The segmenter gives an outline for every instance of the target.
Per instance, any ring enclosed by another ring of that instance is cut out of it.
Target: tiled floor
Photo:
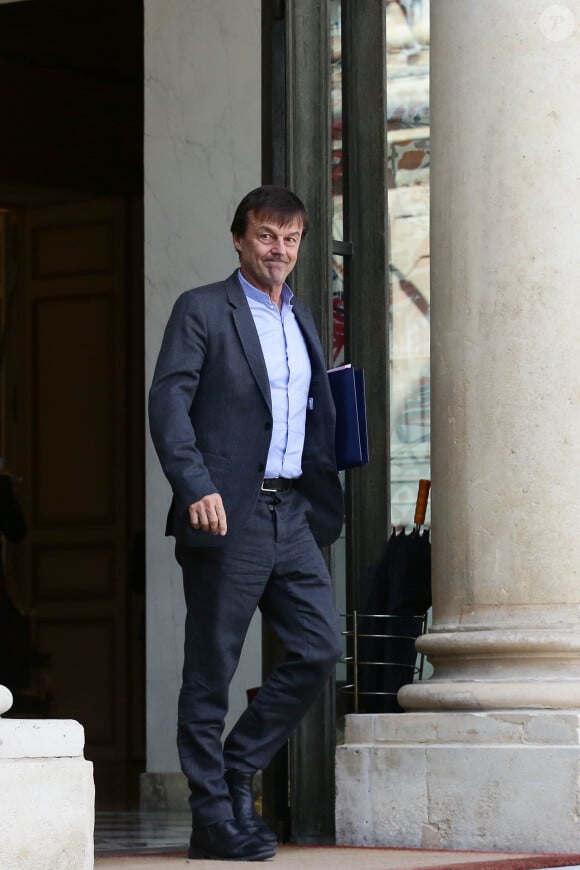
[[[107,855],[127,853],[135,855],[156,852],[186,851],[191,831],[191,816],[189,812],[144,811],[119,811],[97,811],[95,818],[95,855]]]

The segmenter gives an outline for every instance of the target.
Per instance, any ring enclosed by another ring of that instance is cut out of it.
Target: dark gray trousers
[[[234,817],[223,773],[226,768],[248,773],[264,768],[292,733],[327,681],[342,651],[340,628],[330,577],[325,562],[305,519],[309,504],[295,489],[276,494],[261,494],[244,532],[220,547],[202,548],[176,547],[176,556],[182,568],[187,609],[185,632],[183,679],[179,700],[177,745],[182,769],[188,780],[191,793],[190,802],[195,827]],[[249,624],[257,607],[276,633],[287,652],[284,660],[273,670],[221,746],[230,684],[237,666]]]

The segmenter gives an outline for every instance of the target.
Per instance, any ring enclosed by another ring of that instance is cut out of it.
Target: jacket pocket
[[[227,478],[230,472],[230,459],[215,454],[205,453],[203,455],[204,463],[212,481],[219,490]]]

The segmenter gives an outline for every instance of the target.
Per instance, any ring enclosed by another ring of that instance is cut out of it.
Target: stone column
[[[433,11],[432,96],[432,478],[434,604],[432,632],[419,643],[435,667],[434,679],[403,691],[406,709],[464,710],[580,707],[580,535],[574,530],[580,490],[580,345],[579,338],[580,112],[573,108],[580,68],[579,2],[550,6],[541,0],[495,0],[474,4],[454,0],[438,0]]]
[[[365,821],[373,842],[451,848],[575,851],[580,830],[577,784],[580,776],[580,537],[575,528],[580,482],[580,352],[578,312],[580,197],[580,117],[575,100],[580,69],[580,2],[434,0],[431,11],[432,213],[432,484],[433,626],[417,644],[435,667],[432,679],[403,688],[398,699],[408,712],[400,717],[376,717],[373,723],[350,720],[346,746],[339,753],[337,826],[341,842],[354,839],[339,791],[353,786],[357,752],[364,758],[366,786],[378,792]],[[370,740],[371,754],[361,748]]]

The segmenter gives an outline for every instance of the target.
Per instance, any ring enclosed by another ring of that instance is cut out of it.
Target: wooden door
[[[86,756],[94,760],[123,760],[128,755],[130,699],[136,700],[130,677],[135,671],[130,613],[134,593],[130,577],[130,556],[135,528],[135,462],[141,451],[142,432],[135,423],[136,400],[131,372],[141,368],[141,360],[132,359],[134,324],[130,318],[134,290],[129,242],[130,210],[124,201],[104,199],[17,210],[18,239],[16,292],[8,326],[4,380],[5,402],[5,452],[7,465],[23,479],[17,489],[29,522],[28,538],[15,549],[18,604],[31,615],[35,651],[46,657],[49,702],[47,716],[78,719],[85,728]]]

